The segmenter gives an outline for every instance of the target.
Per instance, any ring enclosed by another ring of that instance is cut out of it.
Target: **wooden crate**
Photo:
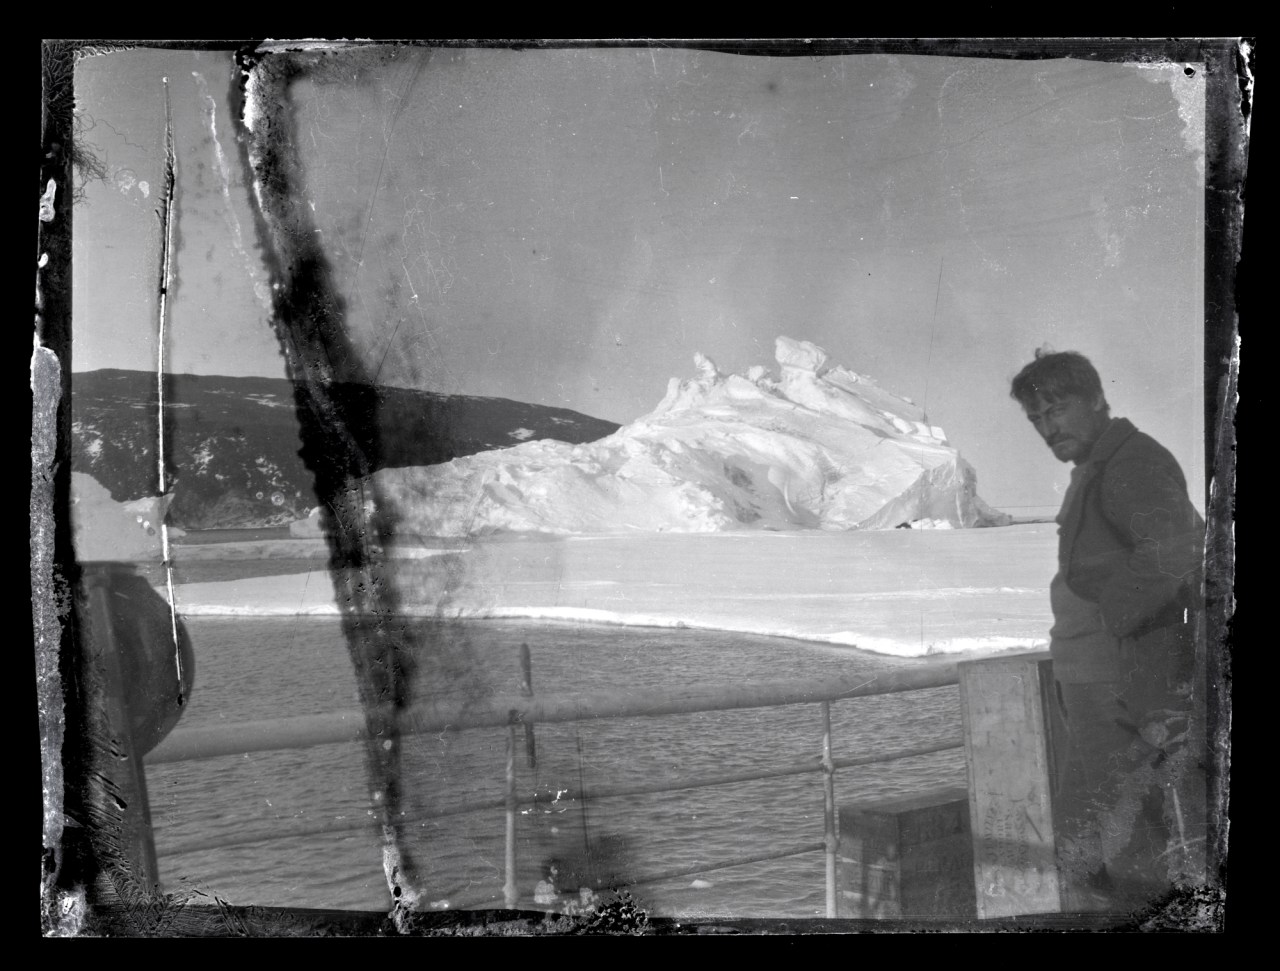
[[[967,790],[963,787],[843,807],[839,811],[840,837],[839,864],[840,915],[852,917],[967,917],[976,915],[973,873],[973,846],[969,823],[969,800]]]

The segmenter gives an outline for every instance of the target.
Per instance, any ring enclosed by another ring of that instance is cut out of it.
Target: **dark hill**
[[[299,455],[299,426],[292,385],[287,379],[181,375],[166,376],[164,419],[166,476],[175,494],[169,522],[190,529],[276,526],[303,517],[316,503],[310,474]],[[429,465],[539,437],[575,443],[592,441],[614,432],[619,425],[568,410],[497,398],[440,394],[400,388],[340,384],[333,393],[351,419],[351,431],[375,468]],[[118,502],[158,494],[157,444],[160,430],[155,374],[140,371],[100,370],[73,375],[73,470],[94,476]]]

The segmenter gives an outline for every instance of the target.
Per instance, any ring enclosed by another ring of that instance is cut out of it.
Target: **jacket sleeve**
[[[1183,609],[1192,607],[1202,574],[1204,543],[1204,522],[1189,501],[1184,479],[1176,466],[1146,458],[1120,460],[1109,464],[1101,486],[1103,513],[1128,550],[1103,590],[1099,608],[1107,631],[1120,638],[1138,635],[1153,628],[1180,621]]]

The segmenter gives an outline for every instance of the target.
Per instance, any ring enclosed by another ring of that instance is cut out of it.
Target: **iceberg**
[[[976,493],[976,473],[914,403],[880,388],[872,378],[831,363],[825,350],[809,342],[779,336],[776,343],[777,374],[762,366],[725,376],[705,354],[695,354],[696,377],[672,380],[654,411],[596,441],[578,445],[542,439],[475,454],[438,465],[384,469],[371,476],[373,490],[400,534],[423,536],[471,536],[506,531],[566,534],[639,531],[712,532],[735,530],[861,530],[899,527],[962,528],[1008,524],[1012,518],[989,507]]]

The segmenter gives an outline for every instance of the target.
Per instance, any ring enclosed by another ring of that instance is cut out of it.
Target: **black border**
[[[1237,410],[1240,323],[1236,306],[1256,272],[1256,241],[1244,260],[1244,213],[1252,106],[1248,81],[1256,64],[1255,41],[1237,38],[965,39],[750,39],[746,40],[546,39],[385,41],[444,47],[536,48],[643,47],[693,48],[757,56],[818,56],[865,53],[1029,59],[1069,57],[1105,62],[1172,61],[1206,65],[1205,310],[1205,450],[1207,482],[1216,484],[1207,499],[1209,680],[1221,690],[1210,698],[1211,804],[1220,808],[1209,844],[1218,891],[1206,897],[1210,921],[1180,924],[1173,912],[1084,921],[1078,917],[1027,918],[1004,921],[942,921],[776,920],[651,921],[652,932],[678,935],[928,931],[1217,930],[1225,929],[1226,837],[1232,687],[1231,650],[1235,625],[1235,545]],[[44,430],[57,436],[51,466],[38,467],[33,445],[33,530],[41,519],[35,503],[42,494],[53,500],[53,575],[38,575],[33,547],[33,608],[45,603],[57,612],[60,628],[52,630],[37,617],[34,633],[57,639],[60,688],[65,699],[64,812],[75,819],[90,819],[94,767],[103,754],[93,745],[90,706],[93,695],[79,657],[79,613],[65,595],[81,581],[69,536],[72,212],[66,194],[58,194],[54,220],[41,224],[37,247],[49,260],[40,273],[39,342],[57,357],[57,388],[50,386],[51,375],[33,372],[33,436]],[[92,901],[80,932],[93,936],[250,936],[539,935],[545,933],[610,933],[607,924],[552,928],[540,914],[499,911],[415,915],[408,926],[395,927],[387,914],[179,903],[162,921],[150,922],[136,907],[95,907]],[[37,200],[49,178],[71,185],[73,66],[81,52],[127,47],[252,52],[256,40],[43,41],[41,52],[43,118]],[[67,827],[60,847],[45,847],[42,854],[42,932],[47,936],[66,936],[74,924],[57,906],[65,891],[93,884],[106,848],[92,826]],[[59,403],[52,429],[41,425],[40,406],[53,391]]]

